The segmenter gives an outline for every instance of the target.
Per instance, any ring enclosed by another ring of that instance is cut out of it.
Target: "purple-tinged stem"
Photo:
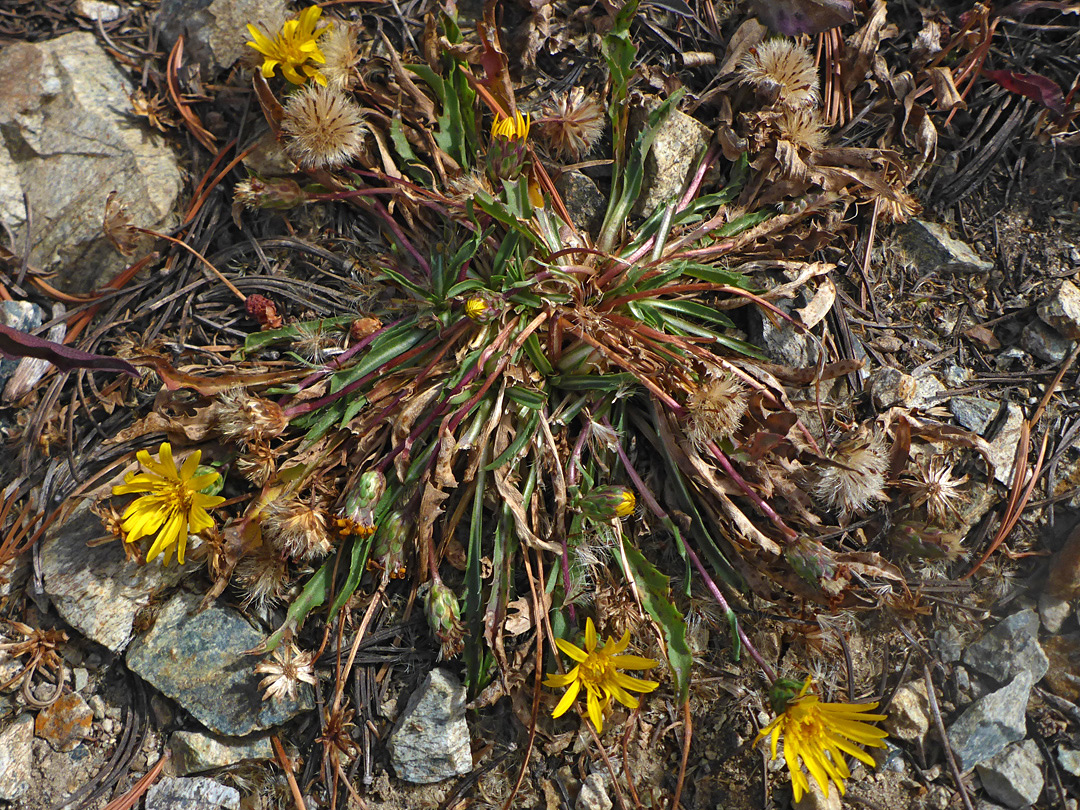
[[[416,249],[381,202],[373,199],[371,206],[384,221],[399,242],[414,259],[429,279],[432,274],[430,265]],[[403,272],[400,267],[398,272]]]
[[[725,472],[747,496],[751,499],[761,512],[765,514],[781,531],[789,539],[794,539],[798,536],[796,532],[786,525],[780,517],[770,505],[756,493],[734,467],[730,461],[714,442],[710,441],[706,446],[715,459],[719,462]]]
[[[630,462],[621,443],[616,443],[616,449],[622,464],[648,508],[660,519],[670,523],[670,517],[657,501]],[[686,539],[680,535],[683,547],[692,563],[704,580],[708,589],[726,614],[735,615],[721,592]],[[736,619],[735,623],[739,639],[750,655],[761,668],[772,684],[777,678],[773,669],[763,658],[753,645]],[[611,427],[605,418],[604,424]]]

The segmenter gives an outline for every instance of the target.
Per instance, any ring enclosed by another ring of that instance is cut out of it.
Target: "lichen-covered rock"
[[[0,89],[0,220],[12,232],[14,249],[22,250],[29,238],[29,263],[36,268],[60,272],[56,284],[67,291],[85,291],[101,284],[127,263],[104,238],[102,224],[106,199],[113,190],[128,205],[135,224],[146,227],[162,226],[172,213],[183,183],[178,164],[167,143],[130,113],[132,84],[91,33],[77,32],[37,43],[15,42],[0,50],[0,72],[19,80],[4,82]]]
[[[242,736],[279,725],[313,705],[311,688],[301,683],[298,697],[263,701],[259,686],[260,676],[253,670],[262,658],[246,653],[263,642],[263,634],[251,626],[235,610],[214,606],[200,613],[196,612],[201,600],[195,595],[180,593],[163,606],[153,627],[129,646],[126,657],[129,668],[167,696],[173,699],[210,730],[228,736]]]
[[[412,783],[427,784],[469,773],[473,767],[469,734],[465,716],[465,689],[458,679],[447,670],[437,669],[432,671],[422,685],[413,693],[390,738],[388,746],[393,767],[399,778]]]

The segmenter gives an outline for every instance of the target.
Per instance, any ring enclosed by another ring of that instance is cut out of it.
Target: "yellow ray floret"
[[[885,715],[869,714],[878,703],[854,704],[821,702],[817,695],[807,693],[813,681],[808,678],[779,715],[761,730],[754,743],[769,736],[772,760],[778,757],[778,743],[782,736],[784,756],[791,777],[795,802],[799,801],[810,786],[803,766],[827,797],[829,781],[836,785],[841,795],[845,793],[844,780],[851,776],[844,755],[850,755],[870,766],[874,765],[874,759],[859,746],[885,747],[882,739],[887,736],[886,732],[869,723],[885,720]]]
[[[121,527],[127,542],[135,542],[147,536],[156,535],[146,560],[151,561],[164,551],[168,562],[175,544],[179,562],[183,564],[188,534],[198,534],[212,527],[215,523],[206,510],[219,506],[226,498],[205,494],[199,491],[215,484],[221,476],[215,472],[197,474],[202,451],[193,452],[178,470],[174,461],[171,445],[164,441],[160,446],[157,460],[153,459],[148,450],[140,450],[136,456],[147,472],[126,474],[124,484],[112,487],[114,496],[145,492],[130,504],[123,514]]]
[[[531,124],[529,114],[523,115],[516,111],[512,117],[497,116],[492,126],[492,138],[500,137],[507,140],[527,140]]]
[[[582,688],[586,690],[588,716],[598,731],[602,731],[603,717],[613,698],[629,708],[636,709],[640,703],[628,690],[643,693],[651,692],[659,686],[657,682],[636,678],[616,671],[620,669],[631,670],[646,670],[657,666],[657,661],[640,656],[619,654],[629,645],[629,631],[617,642],[610,636],[602,648],[598,649],[598,637],[592,620],[587,618],[584,650],[562,639],[556,639],[556,646],[578,665],[564,675],[552,674],[543,682],[548,687],[567,689],[551,715],[556,718],[565,713],[575,701]]]
[[[271,78],[276,68],[280,67],[285,78],[293,84],[300,85],[305,83],[307,78],[312,78],[321,85],[326,86],[327,80],[315,65],[309,63],[325,64],[326,60],[316,41],[332,27],[328,24],[316,30],[316,25],[322,13],[322,8],[313,5],[301,12],[297,18],[285,22],[280,32],[272,38],[260,31],[253,25],[247,25],[247,29],[252,38],[247,44],[265,57],[260,71],[265,78]],[[302,68],[305,76],[301,76],[296,68]]]

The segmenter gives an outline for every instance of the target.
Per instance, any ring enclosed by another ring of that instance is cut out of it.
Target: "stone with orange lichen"
[[[47,741],[51,747],[60,752],[68,752],[74,750],[90,733],[94,713],[79,694],[75,693],[62,694],[54,703],[40,712],[35,721],[35,735]]]

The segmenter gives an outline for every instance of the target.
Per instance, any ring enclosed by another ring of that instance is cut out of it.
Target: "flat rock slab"
[[[34,728],[36,736],[45,740],[58,752],[68,752],[74,750],[90,733],[93,720],[93,712],[78,693],[68,693],[61,696],[37,715]]]
[[[82,634],[114,652],[123,650],[132,638],[135,617],[156,591],[175,585],[184,576],[185,568],[175,564],[166,568],[157,563],[142,565],[127,559],[120,540],[89,548],[88,541],[106,534],[98,517],[82,506],[42,545],[41,562],[45,591],[62,617]]]
[[[246,738],[231,738],[194,731],[177,731],[169,738],[170,762],[177,776],[182,776],[230,766],[244,761],[272,759],[274,755],[269,737],[265,736]]]
[[[182,592],[171,599],[162,609],[153,627],[129,646],[126,658],[129,667],[165,695],[175,700],[211,731],[228,736],[242,736],[279,725],[313,706],[310,686],[301,683],[298,697],[263,701],[258,685],[261,678],[253,670],[263,657],[244,653],[264,641],[264,635],[246,622],[238,612],[215,606],[197,614],[200,597]]]
[[[1039,615],[1032,609],[1026,609],[1006,618],[964,651],[962,662],[1001,683],[1007,682],[1023,671],[1029,672],[1035,684],[1048,672],[1049,660],[1037,641],[1040,624]]]
[[[1044,787],[1044,780],[1041,769],[1042,757],[1037,744],[1032,740],[1025,740],[1009,747],[977,768],[983,787],[990,796],[1013,810],[1028,807],[1037,801]]]
[[[86,291],[99,285],[127,264],[103,236],[102,223],[106,199],[113,190],[128,206],[135,225],[154,228],[163,224],[172,213],[183,183],[176,159],[163,137],[133,115],[129,95],[135,88],[90,32],[79,32],[36,43],[14,42],[0,51],[1,75],[19,78],[0,86],[0,220],[11,232],[14,246],[30,245],[29,262],[37,268],[61,272],[55,284],[68,291]],[[24,193],[31,211],[28,220]]]
[[[23,797],[30,787],[32,764],[32,743],[34,732],[34,716],[25,712],[0,729],[0,800],[14,802]]]
[[[943,225],[913,218],[909,223],[898,229],[901,247],[911,263],[923,274],[955,272],[966,273],[986,273],[993,269],[993,263],[978,256],[970,246],[952,236]]]
[[[220,784],[209,778],[196,777],[194,778],[164,778],[152,786],[147,793],[145,803],[146,810],[240,810],[240,795],[238,789]]]
[[[1009,744],[1024,738],[1026,731],[1026,715],[1028,701],[1033,684],[1032,675],[1023,670],[1014,680],[1004,687],[973,702],[948,729],[949,742],[961,771],[966,771],[1000,753]]]
[[[465,714],[465,689],[457,678],[448,670],[436,669],[431,672],[421,686],[413,693],[390,738],[388,746],[393,767],[399,778],[417,784],[430,784],[470,772],[473,765],[469,735]]]

